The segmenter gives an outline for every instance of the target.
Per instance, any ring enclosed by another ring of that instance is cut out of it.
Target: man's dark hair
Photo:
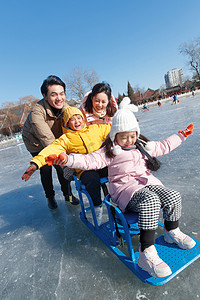
[[[66,88],[65,84],[59,77],[52,75],[51,75],[47,77],[48,78],[44,80],[42,85],[41,88],[41,92],[43,96],[43,93],[46,97],[48,90],[48,86],[57,85],[61,85],[64,89],[65,92]]]

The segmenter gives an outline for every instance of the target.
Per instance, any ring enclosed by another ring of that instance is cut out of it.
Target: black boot
[[[78,205],[80,202],[75,196],[71,195],[66,195],[65,197],[65,201],[71,203],[73,205]]]
[[[50,196],[52,197],[47,198],[48,202],[48,205],[49,209],[53,210],[57,208],[57,204],[55,200],[54,196]]]

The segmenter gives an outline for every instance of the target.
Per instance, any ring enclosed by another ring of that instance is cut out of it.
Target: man
[[[62,115],[66,106],[65,88],[65,84],[59,77],[55,76],[49,76],[43,83],[41,87],[41,92],[43,96],[43,99],[36,103],[26,120],[23,127],[22,136],[25,145],[27,149],[33,157],[37,155],[44,148],[48,145],[52,143],[54,140],[62,135]],[[46,197],[48,201],[48,207],[51,209],[57,209],[57,204],[55,198],[55,192],[53,188],[52,171],[52,166],[44,165],[40,170],[41,181],[45,192]],[[75,205],[79,204],[79,200],[72,195],[71,189],[70,182],[64,178],[62,167],[54,165],[57,173],[58,179],[61,185],[61,189],[65,198],[65,201]]]

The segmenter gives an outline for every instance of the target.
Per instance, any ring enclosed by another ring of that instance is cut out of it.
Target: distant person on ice
[[[142,108],[145,112],[145,110],[149,111],[149,109],[145,103]]]
[[[52,143],[55,139],[60,137],[63,134],[62,129],[62,116],[66,106],[65,84],[58,76],[49,76],[44,81],[41,87],[41,92],[43,96],[43,99],[36,103],[25,121],[22,132],[22,138],[27,149],[33,157],[37,156],[40,151],[48,145]],[[57,209],[57,203],[55,199],[55,192],[53,187],[52,170],[52,166],[44,165],[40,170],[41,181],[48,203],[48,207],[51,209]],[[61,187],[66,202],[75,205],[79,204],[79,200],[72,195],[70,182],[64,178],[62,168],[59,166],[55,166],[57,174]],[[28,169],[31,173],[32,166]]]
[[[172,104],[177,104],[178,101],[177,96],[178,95],[174,95],[173,98],[173,100]]]
[[[160,180],[151,174],[150,170],[158,170],[159,164],[155,157],[167,154],[180,145],[192,132],[193,124],[189,125],[187,129],[171,136],[166,139],[159,142],[147,142],[146,146],[143,140],[137,139],[140,135],[140,129],[137,121],[132,111],[132,105],[129,98],[125,98],[120,104],[119,108],[113,118],[110,134],[104,143],[104,147],[93,153],[85,155],[77,154],[66,155],[64,152],[57,156],[53,155],[46,158],[46,161],[50,164],[61,164],[69,167],[90,170],[101,169],[108,166],[109,189],[112,199],[119,207],[122,211],[139,212],[139,218],[138,223],[140,231],[140,244],[138,265],[153,276],[160,277],[165,277],[172,273],[170,268],[158,255],[154,245],[155,241],[155,234],[158,224],[160,210],[162,207],[164,222],[164,240],[168,243],[174,243],[183,249],[188,249],[193,248],[196,244],[194,240],[180,231],[179,226],[179,220],[181,216],[181,197],[180,193],[170,188],[165,187]]]

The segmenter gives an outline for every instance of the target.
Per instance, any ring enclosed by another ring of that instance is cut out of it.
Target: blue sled
[[[196,245],[191,249],[184,250],[173,244],[169,244],[164,241],[164,237],[163,235],[157,238],[155,244],[158,254],[170,267],[172,271],[172,275],[162,278],[154,277],[149,274],[138,266],[139,251],[134,251],[131,239],[135,235],[139,234],[139,230],[137,222],[138,220],[138,214],[128,213],[122,213],[121,211],[114,203],[110,202],[111,198],[109,194],[104,198],[103,203],[107,207],[108,219],[98,227],[93,203],[90,196],[86,190],[84,185],[74,176],[75,183],[79,196],[81,207],[80,218],[85,225],[119,258],[140,280],[149,284],[157,286],[162,285],[168,282],[183,270],[200,257],[200,241],[193,239],[196,241]],[[87,219],[87,214],[90,210],[93,220],[93,224]],[[122,251],[124,243],[126,243],[128,255],[127,255]],[[105,188],[105,183],[108,181],[106,177],[101,179],[101,183]],[[83,200],[83,193],[88,199],[87,208]],[[163,223],[159,223],[159,226],[163,227]]]

